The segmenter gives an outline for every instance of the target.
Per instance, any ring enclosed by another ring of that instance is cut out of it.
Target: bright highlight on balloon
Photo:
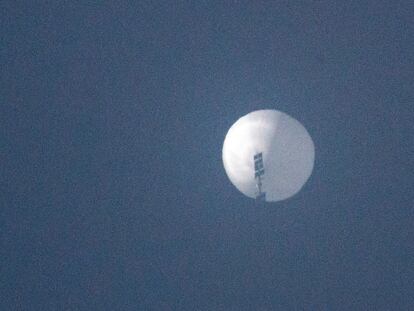
[[[275,110],[259,110],[250,113],[237,120],[228,131],[223,144],[222,156],[225,169],[230,180],[236,188],[248,197],[271,201],[278,201],[286,199],[298,193],[309,178],[313,170],[315,153],[313,141],[305,128],[297,120],[282,112]]]

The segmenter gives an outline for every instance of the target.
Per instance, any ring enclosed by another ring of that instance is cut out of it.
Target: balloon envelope
[[[254,155],[261,152],[263,155],[264,171],[262,191],[266,193],[266,201],[278,201],[286,199],[298,193],[310,176],[313,170],[315,153],[313,141],[305,128],[297,120],[282,112],[275,110],[258,110],[245,115],[232,125],[225,138],[222,153],[223,163],[227,174],[230,180],[236,188],[248,197],[255,198],[258,192],[257,183],[255,178]]]

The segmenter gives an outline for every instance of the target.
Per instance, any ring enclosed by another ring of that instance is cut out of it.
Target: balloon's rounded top
[[[223,162],[227,175],[236,188],[248,197],[254,198],[258,196],[258,183],[262,184],[259,189],[265,194],[266,201],[278,201],[286,199],[296,194],[303,186],[310,176],[313,169],[315,153],[313,141],[305,128],[297,120],[282,112],[275,110],[257,110],[242,117],[234,123],[227,133],[223,146]],[[264,172],[258,173],[254,157],[261,154]]]

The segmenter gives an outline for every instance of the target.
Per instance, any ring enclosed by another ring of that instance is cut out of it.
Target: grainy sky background
[[[0,176],[0,308],[4,310],[412,310],[414,306],[414,194],[413,190],[414,6],[410,1],[274,1],[104,1],[93,4],[82,1],[1,1]],[[284,111],[305,125],[316,145],[316,169],[303,190],[291,199],[259,209],[232,186],[224,172],[220,153],[227,129],[242,115],[262,107]]]

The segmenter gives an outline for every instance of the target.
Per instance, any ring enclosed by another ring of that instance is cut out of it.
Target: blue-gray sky
[[[2,310],[408,310],[414,308],[413,185],[414,5],[407,1],[373,1],[254,2],[240,1],[110,1],[94,4],[78,1],[1,1],[0,176],[0,305]],[[242,115],[261,108],[280,109],[300,121],[312,136],[316,149],[315,169],[304,189],[295,197],[260,210],[230,184],[221,161],[221,147],[228,128]]]

